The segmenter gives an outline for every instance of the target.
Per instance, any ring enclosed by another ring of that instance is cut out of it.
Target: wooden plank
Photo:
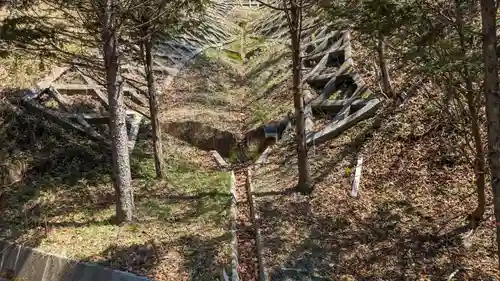
[[[339,32],[333,31],[335,32],[332,32],[328,35],[324,37],[316,39],[316,40],[311,42],[303,47],[307,48],[311,46],[315,46],[314,49],[305,56],[304,59],[307,59],[317,55],[324,52],[328,47],[331,43],[330,41],[339,35]],[[343,35],[339,37],[339,38],[335,43],[334,45],[340,46],[344,37]],[[315,45],[318,44],[317,46]]]
[[[35,87],[24,91],[23,96],[22,94],[22,99],[25,100],[37,99],[38,98],[44,94],[46,93],[47,88],[41,90]]]
[[[95,87],[93,92],[95,93],[97,97],[101,100],[102,105],[107,109],[109,109],[109,103],[107,97],[99,88]],[[84,80],[84,81],[90,85],[94,85],[97,86],[98,84],[91,78],[87,76],[79,69],[78,69],[80,74]]]
[[[142,99],[147,97],[143,96],[141,97],[137,92],[135,89],[132,89],[128,91],[123,91],[129,94],[132,100],[137,103],[141,106],[146,106],[146,102]]]
[[[211,153],[216,161],[219,167],[224,171],[228,170],[229,166],[229,165],[216,150],[212,150]]]
[[[306,81],[310,79],[309,78],[314,76],[321,72],[327,67],[327,63],[329,59],[330,54],[332,54],[337,53],[337,52],[345,47],[345,44],[341,46],[342,40],[340,40],[336,43],[325,52],[319,55],[322,55],[322,57],[313,69],[307,74],[305,76],[302,81]],[[310,60],[306,58],[305,57],[304,61]]]
[[[140,106],[134,103],[128,102],[130,101],[125,100],[125,105],[132,110],[140,114],[144,117],[148,119],[151,117],[148,115],[150,114],[146,113],[150,111],[146,108]]]
[[[331,114],[337,115],[344,107],[348,100],[326,100],[319,104],[315,103],[311,104],[314,114],[325,115],[333,115]],[[355,112],[366,106],[369,100],[356,99],[351,103],[350,108],[350,112]]]
[[[48,109],[34,101],[30,99],[24,99],[23,102],[28,109],[40,114],[52,121],[67,129],[71,129],[86,135],[91,139],[95,141],[101,142],[105,144],[109,144],[106,139],[104,139],[101,135],[92,133],[87,131],[79,125],[69,121],[69,115],[61,113],[57,111]]]
[[[91,90],[93,91],[98,89],[101,90],[106,90],[106,88],[100,85],[96,84],[52,84],[52,87],[62,90],[79,90],[83,91],[87,90]],[[134,89],[129,87],[123,87],[122,91],[131,93],[130,92],[134,91]]]
[[[338,68],[333,67],[329,69],[327,69],[328,72],[323,74],[319,74],[319,73],[311,75],[310,74],[307,80],[308,83],[322,83],[327,82],[334,77],[338,69]]]
[[[272,147],[270,146],[269,145],[259,157],[255,163],[255,166],[264,165],[266,162],[268,158],[272,151]]]
[[[100,139],[105,139],[101,134],[96,131],[92,127],[80,114],[76,114],[76,120],[83,126],[84,130],[87,134],[92,136],[96,136]]]
[[[361,155],[359,155],[355,171],[355,175],[352,187],[351,194],[352,197],[358,197],[359,187],[360,182],[361,178],[362,166],[363,160],[363,156]]]
[[[335,74],[325,86],[321,94],[321,95],[316,99],[320,101],[328,99],[329,96],[334,92],[336,84],[337,78],[345,76],[353,75],[353,73],[352,60],[346,60],[336,72]]]
[[[93,113],[82,113],[80,114],[74,114],[69,116],[70,119],[77,119],[79,115],[80,116],[87,122],[90,124],[108,124],[109,122],[109,115],[105,114]],[[132,110],[127,110],[126,112],[127,116],[132,116],[138,113]]]
[[[336,122],[332,122],[328,125],[322,130],[318,132],[312,134],[307,137],[307,144],[309,145],[313,144],[317,145],[321,144],[338,136],[343,132],[348,129],[355,125],[359,122],[366,119],[371,117],[375,114],[378,109],[380,105],[380,100],[374,99],[368,102],[366,106],[344,119]]]
[[[165,66],[162,64],[156,61],[155,60],[155,64],[158,66],[153,66],[153,70],[156,72],[165,72],[169,74],[170,75],[177,75],[178,71],[176,68],[173,68]],[[122,69],[127,70],[132,70],[137,71],[143,74],[144,74],[144,70],[143,67],[132,65],[129,64],[127,65],[122,66]]]
[[[67,67],[57,67],[52,70],[51,74],[50,74],[41,81],[42,82],[37,83],[37,87],[40,89],[44,89],[49,87],[53,81],[54,81],[61,76],[68,70],[71,68],[69,67],[65,66]]]
[[[48,94],[52,96],[63,110],[68,111],[67,105],[68,103],[66,99],[54,88],[51,86],[50,85],[48,92]]]

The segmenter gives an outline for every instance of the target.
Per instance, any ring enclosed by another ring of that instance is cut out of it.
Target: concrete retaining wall
[[[81,262],[73,261],[66,258],[48,254],[38,250],[27,247],[23,247],[9,242],[0,241],[0,281],[4,278],[8,280],[39,281],[152,281],[144,277],[140,277],[133,274],[112,269],[93,264]]]

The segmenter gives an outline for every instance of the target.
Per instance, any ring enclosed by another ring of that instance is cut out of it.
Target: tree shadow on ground
[[[384,111],[359,129],[350,132],[350,140],[316,149],[334,149],[330,155],[316,151],[314,180],[317,188],[310,198],[285,191],[256,193],[257,203],[260,210],[266,255],[273,262],[269,272],[272,280],[342,280],[349,275],[356,280],[419,280],[424,277],[428,280],[446,280],[453,272],[456,280],[498,280],[498,272],[483,270],[491,264],[495,266],[495,248],[489,246],[489,237],[493,237],[493,229],[484,223],[471,234],[466,219],[466,208],[457,208],[457,204],[470,207],[470,201],[464,202],[462,195],[449,191],[450,184],[439,184],[436,180],[443,173],[462,165],[457,159],[441,162],[441,158],[452,144],[444,141],[435,145],[435,139],[441,140],[445,127],[436,126],[423,134],[415,135],[411,133],[403,140],[394,141],[395,134],[390,132],[391,144],[386,138],[384,145],[400,145],[401,151],[395,154],[383,164],[388,166],[388,171],[376,171],[375,166],[363,167],[364,182],[369,181],[358,199],[349,198],[350,184],[341,183],[344,167],[355,167],[357,156],[361,151],[367,160],[364,164],[369,165],[371,154],[377,155],[379,146],[374,147],[373,143],[384,142],[378,129],[386,130],[392,116],[401,111],[397,106]],[[295,151],[291,148],[282,152],[283,159],[278,167],[266,172],[277,178],[283,177],[290,168]],[[417,153],[420,159],[430,159],[425,166],[407,166],[413,153]],[[427,178],[417,179],[422,167],[431,170]],[[486,266],[473,263],[478,259],[485,259]],[[369,142],[371,146],[368,152],[366,146]],[[433,145],[423,146],[424,141]],[[421,180],[426,182],[424,186],[420,185]]]
[[[18,98],[12,93],[1,93],[10,100],[2,102],[0,115],[2,126],[1,130],[2,146],[0,150],[2,188],[0,210],[4,215],[0,221],[1,226],[0,237],[14,240],[30,229],[42,225],[44,218],[63,214],[74,211],[81,206],[90,207],[94,209],[106,208],[114,202],[112,194],[104,194],[96,198],[94,194],[82,187],[101,184],[110,180],[111,172],[109,167],[110,159],[109,153],[76,133],[65,131],[55,124],[38,115],[34,115],[21,106]],[[65,197],[64,202],[60,201],[49,203],[40,197],[49,194],[58,194]],[[33,246],[37,245],[39,241],[31,241]]]
[[[346,276],[354,277],[354,280],[396,280],[416,280],[423,275],[432,280],[444,280],[456,270],[455,280],[497,280],[492,275],[469,267],[464,261],[466,255],[460,229],[439,235],[418,225],[409,229],[402,223],[402,218],[393,211],[408,203],[395,200],[379,207],[373,216],[360,218],[355,208],[348,211],[356,219],[342,216],[320,216],[309,213],[304,225],[309,228],[306,236],[290,248],[290,241],[265,230],[262,235],[270,237],[265,240],[266,247],[272,248],[268,254],[285,257],[280,266],[269,268],[270,280],[340,280]],[[297,221],[297,210],[292,211],[293,215],[290,215],[290,205],[285,208],[272,208],[270,202],[261,209],[263,217],[275,217],[269,230]],[[406,217],[419,214],[406,213]],[[300,203],[295,203],[293,207],[297,208]],[[309,206],[307,201],[301,205]]]
[[[0,107],[1,141],[3,145],[0,149],[1,178],[4,187],[0,190],[0,212],[4,215],[0,219],[0,238],[21,243],[27,246],[36,247],[50,235],[51,229],[101,227],[113,224],[112,217],[92,218],[92,214],[108,209],[115,204],[115,197],[111,182],[111,156],[105,149],[78,134],[63,129],[41,116],[32,114],[19,103],[18,90],[3,94],[8,97],[4,99]],[[182,224],[186,227],[194,224],[205,223],[222,226],[226,224],[226,216],[220,213],[228,210],[231,199],[230,194],[221,191],[210,185],[217,185],[222,180],[218,178],[202,181],[198,178],[204,175],[198,174],[192,176],[197,178],[199,186],[191,187],[190,193],[184,194],[170,185],[161,187],[161,183],[155,188],[140,188],[136,192],[136,203],[138,208],[145,204],[153,211],[150,215],[167,224]],[[204,237],[194,236],[176,241],[175,246],[184,257],[185,271],[193,274],[193,280],[210,280],[219,275],[216,260],[211,264],[211,257],[218,255],[219,246],[230,239],[224,236],[203,243]],[[154,273],[155,257],[151,253],[152,245],[135,245],[122,249],[117,246],[110,246],[106,253],[110,255],[101,264],[141,274],[142,266],[145,267],[144,275]],[[138,181],[149,181],[148,174],[139,170],[152,163],[142,163],[140,159],[152,157],[140,146],[149,144],[144,140],[133,154],[132,171]],[[89,219],[74,221],[63,218],[67,215],[89,212]],[[121,267],[122,260],[114,259],[120,255],[127,256],[126,262],[133,267]],[[181,170],[185,173],[194,168],[191,164]],[[163,249],[164,245],[157,246],[168,252],[168,248]],[[57,217],[64,219],[51,220]]]
[[[166,277],[170,280],[187,280],[214,281],[220,274],[219,264],[223,255],[220,251],[222,244],[226,243],[230,238],[226,235],[215,237],[204,237],[201,235],[196,234],[181,237],[175,240],[167,242],[158,242],[152,239],[146,244],[136,244],[126,247],[111,246],[99,255],[107,258],[96,264],[125,271],[129,271],[132,267],[140,275],[147,276],[154,280],[159,280]],[[177,263],[181,265],[180,269],[171,263]]]

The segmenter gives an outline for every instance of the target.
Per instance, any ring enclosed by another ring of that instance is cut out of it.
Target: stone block
[[[42,281],[44,274],[48,258],[46,254],[27,247],[21,249],[16,265],[15,271],[15,275],[20,278],[25,280],[34,281]]]
[[[95,264],[73,261],[63,257],[45,253],[41,251],[27,247],[23,247],[9,242],[0,241],[0,281],[9,281],[4,279],[15,276],[21,280],[36,281],[152,281],[145,277],[137,276],[131,273],[119,271],[104,267]]]
[[[44,276],[43,277],[43,281],[76,281],[78,276],[82,275],[83,270],[83,266],[79,263],[65,258],[51,255],[48,255]]]
[[[126,272],[114,270],[112,276],[112,281],[152,281],[151,279],[144,277],[139,276]]]
[[[76,277],[78,278],[73,280],[76,281],[108,281],[112,280],[112,278],[113,270],[99,266],[98,265],[82,263],[83,267],[82,275]]]
[[[17,245],[10,243],[6,242],[2,251],[2,267],[0,268],[0,272],[4,273],[7,272],[14,272],[15,274],[16,269],[16,265],[18,261],[20,253],[21,253],[21,247]]]

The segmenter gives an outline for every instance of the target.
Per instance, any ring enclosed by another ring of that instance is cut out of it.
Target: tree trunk
[[[301,63],[300,48],[300,8],[294,0],[290,1],[290,20],[289,24],[292,47],[292,71],[293,75],[292,82],[292,92],[294,99],[294,104],[296,119],[296,137],[298,160],[299,180],[298,185],[298,189],[301,193],[308,194],[312,192],[312,187],[307,152],[305,128],[305,124],[304,103],[300,88],[300,83],[301,79],[300,74]]]
[[[471,132],[474,144],[474,156],[473,167],[478,199],[478,203],[477,207],[471,215],[472,226],[476,227],[479,221],[481,221],[485,211],[485,170],[486,168],[484,155],[483,142],[481,136],[479,120],[479,112],[480,106],[475,92],[474,92],[472,79],[467,61],[463,59],[462,64],[462,68],[465,79],[467,104],[471,120]],[[467,50],[462,11],[460,5],[460,1],[456,0],[455,2],[455,6],[458,31],[461,52],[463,57],[466,58],[467,54]]]
[[[148,89],[150,112],[153,135],[153,143],[155,163],[156,177],[159,179],[164,178],[164,168],[162,142],[161,131],[161,127],[159,118],[158,113],[158,99],[156,90],[154,82],[154,77],[152,55],[152,35],[148,34],[144,42],[145,62],[144,66],[146,75]]]
[[[118,37],[115,23],[116,21],[114,7],[115,4],[113,0],[106,0],[103,13],[104,20],[103,21],[102,37],[104,61],[106,72],[107,91],[108,91],[110,130],[112,142],[112,151],[113,167],[114,185],[116,196],[116,214],[118,223],[132,221],[135,207],[134,202],[133,190],[131,184],[131,177],[128,146],[128,140],[126,122],[126,112],[123,98],[122,81],[120,70],[118,48]]]
[[[477,222],[481,221],[485,211],[486,200],[485,197],[485,166],[484,152],[483,145],[481,137],[478,116],[478,109],[476,104],[475,106],[474,101],[468,100],[468,104],[471,115],[471,128],[474,141],[475,154],[474,165],[475,182],[477,190],[478,202],[477,208],[475,210],[471,215],[474,222],[474,227],[477,227]]]
[[[377,52],[378,54],[379,65],[381,72],[381,77],[384,91],[388,96],[393,97],[392,87],[391,85],[388,67],[387,62],[385,56],[385,40],[384,35],[380,34],[378,40]]]
[[[483,41],[484,79],[484,92],[486,100],[486,112],[488,123],[488,131],[489,159],[491,176],[491,180],[494,197],[494,209],[496,225],[498,250],[500,247],[500,96],[498,92],[498,76],[496,46],[496,0],[481,0],[481,11],[482,21]],[[499,268],[500,266],[500,251],[498,251],[499,259]]]

